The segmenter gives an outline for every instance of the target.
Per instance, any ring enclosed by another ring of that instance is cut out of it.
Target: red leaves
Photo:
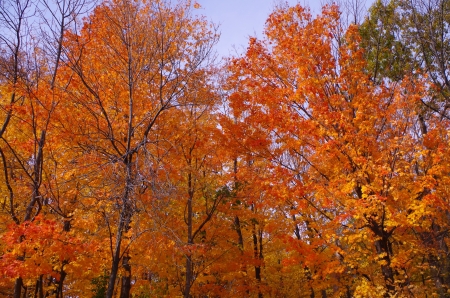
[[[47,219],[40,215],[33,220],[24,222],[19,225],[11,224],[8,227],[8,232],[3,235],[2,239],[5,244],[5,253],[0,261],[1,267],[5,267],[5,273],[10,277],[22,276],[24,278],[33,278],[42,274],[58,274],[58,268],[63,264],[67,264],[76,259],[76,256],[86,248],[82,241],[77,238],[71,233],[63,232],[62,223]]]
[[[279,7],[268,19],[265,40],[251,39],[246,55],[229,65],[231,85],[238,86],[229,98],[236,119],[234,124],[244,137],[236,146],[252,163],[243,175],[250,195],[257,193],[262,199],[253,205],[259,210],[272,207],[273,214],[265,214],[265,221],[273,220],[280,211],[287,219],[291,219],[292,228],[282,232],[289,254],[284,256],[316,270],[312,275],[330,278],[328,286],[317,282],[317,287],[337,287],[340,282],[334,279],[336,273],[341,281],[350,278],[347,273],[359,263],[362,277],[368,276],[367,272],[381,269],[370,265],[370,255],[379,255],[384,263],[380,265],[385,275],[388,262],[397,252],[379,246],[380,241],[367,236],[381,237],[385,243],[395,242],[396,237],[409,239],[414,237],[414,233],[404,232],[417,226],[416,220],[429,216],[432,208],[448,209],[436,192],[438,185],[435,181],[436,174],[441,170],[440,161],[441,151],[447,144],[442,130],[447,124],[429,119],[430,126],[437,126],[421,138],[416,126],[417,95],[423,92],[423,83],[406,78],[401,82],[391,84],[387,81],[375,85],[368,75],[357,26],[350,26],[344,33],[339,24],[339,12],[335,6],[325,7],[322,15],[312,19],[308,12],[298,6],[293,8]],[[277,230],[269,223],[267,233],[273,235]],[[380,281],[393,278],[386,275]],[[420,208],[416,203],[421,200]],[[423,203],[428,205],[425,211]]]

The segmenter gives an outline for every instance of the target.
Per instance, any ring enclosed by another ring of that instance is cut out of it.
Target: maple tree
[[[179,263],[176,269],[176,284],[184,297],[190,297],[192,292],[199,294],[208,290],[208,285],[199,290],[197,284],[211,283],[209,276],[214,274],[210,267],[218,256],[223,253],[224,243],[218,244],[222,238],[226,239],[226,231],[222,231],[224,222],[217,214],[223,210],[223,205],[229,194],[224,177],[225,172],[221,153],[222,149],[218,144],[213,134],[217,134],[217,122],[211,108],[215,106],[212,102],[217,101],[217,97],[212,94],[206,96],[196,91],[196,100],[184,108],[179,108],[176,119],[184,119],[175,123],[167,118],[165,125],[177,125],[170,130],[178,132],[165,141],[171,146],[164,149],[171,164],[165,166],[167,176],[161,182],[170,183],[172,190],[165,194],[157,194],[158,200],[153,202],[150,212],[157,221],[159,233],[165,242],[174,243],[172,253]],[[180,257],[184,258],[185,264],[181,266],[183,262]]]
[[[433,172],[442,168],[441,154],[434,150],[447,148],[446,122],[432,119],[434,135],[424,134],[418,124],[417,103],[426,93],[419,81],[412,82],[406,77],[401,82],[373,84],[365,69],[362,49],[358,47],[359,38],[355,26],[350,26],[344,35],[344,40],[335,41],[332,34],[339,30],[339,14],[335,7],[326,7],[322,16],[314,19],[300,6],[276,10],[268,20],[266,31],[267,39],[263,41],[252,39],[245,57],[232,60],[229,70],[233,73],[231,86],[239,86],[230,97],[230,105],[242,131],[241,145],[250,149],[254,156],[270,161],[277,170],[291,175],[291,180],[285,184],[285,194],[277,198],[281,204],[291,205],[296,220],[301,220],[302,232],[297,225],[295,230],[297,241],[291,249],[300,252],[295,261],[304,265],[305,276],[311,286],[311,296],[317,291],[356,295],[375,291],[386,297],[401,294],[407,295],[421,292],[427,285],[420,285],[419,256],[427,250],[416,238],[417,233],[430,233],[421,222],[425,216],[442,208],[426,202],[438,191]],[[426,143],[431,137],[434,145],[432,150]],[[272,184],[278,185],[280,176],[276,175]],[[287,236],[291,244],[295,237]],[[437,200],[446,200],[444,195]]]
[[[374,71],[373,66],[377,66],[380,80],[388,79],[393,80],[406,75],[420,77],[425,81],[428,87],[426,96],[422,96],[416,107],[421,131],[425,137],[428,133],[430,127],[434,127],[433,120],[437,117],[448,120],[447,112],[446,77],[445,71],[447,63],[446,58],[441,55],[448,49],[448,37],[444,29],[448,24],[448,16],[446,12],[448,1],[378,1],[371,7],[371,14],[361,28],[362,44],[368,54],[368,71]],[[435,232],[441,229],[441,223],[435,222],[433,227],[435,238],[440,244],[438,249],[426,257],[431,265],[439,270],[432,270],[432,277],[440,295],[448,289],[450,282],[444,277],[448,275],[447,264],[448,260],[447,255],[446,235]],[[429,246],[432,241],[429,236],[423,235],[423,239]],[[389,27],[391,30],[382,30]],[[392,31],[397,33],[391,35]]]
[[[161,117],[166,113],[173,113],[172,118],[177,115],[175,111],[185,105],[190,105],[191,89],[195,92],[194,84],[200,84],[216,35],[214,27],[210,27],[204,20],[192,18],[188,13],[190,2],[180,2],[174,7],[163,1],[144,2],[114,1],[98,6],[79,34],[70,36],[67,43],[68,75],[76,74],[71,79],[68,94],[72,100],[67,102],[67,109],[76,109],[75,118],[83,117],[84,121],[75,127],[68,127],[68,133],[74,140],[74,149],[84,155],[82,163],[92,168],[102,168],[103,176],[92,170],[87,186],[91,204],[95,202],[100,210],[109,233],[111,256],[107,297],[112,297],[121,260],[123,272],[121,279],[121,297],[129,297],[131,287],[131,272],[130,253],[132,240],[125,234],[140,231],[133,231],[132,219],[139,210],[139,201],[144,200],[146,184],[152,179],[147,168],[152,161],[152,156],[158,152],[161,143],[167,142],[161,130],[165,129]],[[169,129],[166,134],[172,133]],[[100,52],[105,53],[99,57]]]
[[[8,199],[3,202],[2,220],[5,226],[2,263],[3,271],[2,282],[15,278],[13,297],[21,297],[22,290],[25,296],[32,287],[36,296],[49,295],[53,292],[57,297],[62,296],[66,265],[71,253],[67,253],[68,260],[61,254],[72,240],[76,243],[77,239],[68,234],[69,230],[68,221],[70,212],[51,214],[58,207],[55,203],[55,194],[50,187],[59,181],[55,165],[61,161],[58,157],[58,145],[55,141],[57,133],[52,125],[56,110],[62,94],[57,77],[60,58],[48,53],[62,47],[62,35],[78,15],[84,4],[74,1],[68,1],[60,6],[61,10],[50,15],[46,15],[50,6],[48,1],[46,7],[38,7],[30,1],[9,1],[1,3],[0,20],[2,31],[0,35],[1,45],[1,72],[2,122],[0,153],[1,159],[3,190]],[[41,29],[49,25],[49,32],[60,33],[47,39],[48,45],[40,44],[38,40],[42,33],[32,25],[40,20],[48,22]],[[38,12],[47,19],[39,19]],[[57,194],[63,194],[64,190],[60,189]]]

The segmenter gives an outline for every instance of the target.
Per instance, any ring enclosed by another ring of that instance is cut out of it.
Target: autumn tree
[[[418,136],[425,141],[429,136],[430,128],[434,129],[434,121],[436,116],[442,119],[447,119],[446,78],[445,70],[448,63],[444,54],[448,49],[448,35],[445,29],[448,24],[448,17],[446,13],[447,1],[378,1],[371,7],[371,15],[361,27],[362,37],[362,45],[366,51],[369,71],[374,71],[373,66],[377,66],[379,80],[389,79],[395,80],[406,75],[420,77],[426,82],[427,90],[421,98],[416,107],[420,129]],[[448,282],[445,277],[448,273],[447,265],[448,261],[447,255],[446,234],[440,232],[448,223],[442,222],[433,224],[432,241],[428,232],[422,235],[425,246],[441,247],[426,257],[436,270],[432,270],[432,277],[441,296],[448,287]],[[418,169],[419,172],[426,172],[426,169]],[[375,35],[379,37],[375,43]],[[372,53],[378,53],[376,57]],[[445,210],[435,210],[440,212]]]
[[[419,230],[429,230],[432,226],[422,225],[423,215],[437,212],[440,208],[427,200],[445,201],[446,196],[434,196],[440,191],[433,171],[443,174],[438,150],[447,148],[446,123],[433,119],[434,133],[432,137],[433,149],[422,140],[416,107],[425,91],[420,82],[406,78],[391,84],[387,80],[374,85],[367,71],[359,35],[355,26],[349,27],[340,43],[336,43],[332,33],[339,29],[339,14],[336,6],[325,7],[322,15],[314,19],[306,10],[298,5],[294,7],[279,7],[267,21],[266,40],[251,39],[246,55],[230,62],[230,83],[237,89],[230,97],[230,104],[235,118],[241,119],[239,127],[243,131],[241,145],[250,150],[255,157],[267,159],[282,176],[273,175],[271,183],[285,189],[285,194],[278,199],[294,211],[287,213],[294,218],[291,234],[286,235],[289,244],[286,249],[300,253],[291,253],[287,260],[295,260],[303,266],[304,288],[309,288],[312,297],[318,292],[348,295],[379,292],[381,296],[408,295],[433,291],[424,274],[430,274],[421,262],[426,250],[417,237]],[[279,184],[285,178],[287,184]]]
[[[35,294],[43,295],[47,290],[54,291],[58,297],[62,294],[64,276],[62,267],[60,272],[55,272],[51,266],[62,265],[52,259],[55,254],[54,245],[63,230],[62,217],[51,215],[49,220],[43,218],[52,208],[53,194],[49,192],[49,185],[56,180],[52,170],[55,160],[51,161],[52,152],[56,147],[52,126],[56,108],[61,98],[61,89],[57,78],[60,56],[52,54],[61,48],[64,34],[85,7],[85,2],[68,1],[60,5],[60,10],[49,13],[51,4],[48,0],[43,7],[39,2],[25,1],[5,1],[1,3],[0,16],[1,81],[2,111],[3,122],[0,136],[1,142],[0,149],[3,189],[8,198],[3,205],[9,217],[2,217],[7,228],[4,236],[7,240],[4,247],[3,264],[7,278],[16,277],[13,297],[20,297],[23,289],[27,294],[28,286],[35,279]],[[48,46],[39,42],[43,34],[59,33],[48,38]],[[44,245],[38,241],[40,231],[48,237],[49,243]],[[48,279],[48,286],[44,289],[44,279]],[[42,231],[54,231],[52,236]]]
[[[152,177],[146,176],[146,169],[162,140],[155,137],[160,135],[154,132],[161,128],[160,117],[189,103],[191,86],[199,83],[204,68],[208,66],[211,50],[217,39],[215,28],[202,19],[190,16],[191,2],[180,2],[175,5],[164,1],[144,2],[112,1],[102,3],[87,20],[79,33],[72,32],[65,47],[66,73],[71,77],[66,108],[74,110],[66,125],[67,133],[73,140],[72,149],[83,155],[82,165],[92,169],[87,186],[86,203],[95,204],[101,213],[109,234],[111,260],[107,297],[113,296],[120,264],[122,260],[121,297],[129,297],[131,286],[130,233],[137,233],[133,228],[133,218],[139,216],[139,203],[146,195],[145,186]],[[76,122],[78,118],[83,118],[83,122]],[[102,176],[97,172],[101,168]]]
[[[373,76],[381,80],[386,77],[393,80],[400,79],[405,75],[412,75],[421,76],[426,74],[425,80],[429,83],[429,94],[421,100],[423,108],[433,113],[440,113],[441,117],[446,118],[446,97],[445,93],[447,77],[445,73],[448,63],[444,54],[448,49],[448,35],[445,28],[448,24],[448,16],[446,12],[448,1],[406,1],[401,0],[383,1],[379,0],[374,3],[370,9],[370,13],[360,28],[362,39],[362,45],[365,50],[368,61],[368,70],[373,72]]]
[[[172,258],[166,266],[161,268],[162,263],[151,271],[160,276],[166,275],[174,281],[173,285],[186,297],[215,292],[220,273],[211,268],[222,260],[221,256],[228,246],[224,241],[228,236],[229,230],[224,227],[226,220],[223,214],[225,205],[230,195],[227,183],[226,156],[223,155],[223,149],[218,140],[218,125],[216,112],[218,96],[212,93],[206,93],[200,89],[194,93],[195,99],[188,105],[173,111],[169,119],[165,118],[161,137],[165,140],[160,149],[164,148],[166,158],[162,160],[164,172],[158,179],[160,185],[171,185],[171,190],[163,192],[159,189],[154,189],[154,197],[148,204],[149,222],[154,222],[157,228],[153,233],[163,240],[167,248],[162,254],[172,254]],[[170,136],[167,131],[173,132]]]

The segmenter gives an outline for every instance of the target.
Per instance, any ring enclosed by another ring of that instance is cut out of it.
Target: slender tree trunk
[[[131,283],[131,266],[129,262],[131,258],[128,253],[122,257],[122,266],[124,269],[125,275],[122,277],[121,290],[120,298],[128,298],[130,297]]]
[[[121,258],[121,243],[123,239],[123,232],[128,230],[130,227],[131,218],[133,213],[133,209],[130,201],[130,197],[132,192],[133,186],[132,167],[132,155],[128,155],[125,159],[124,163],[126,167],[126,179],[124,193],[122,199],[122,207],[120,213],[120,217],[119,222],[117,228],[116,243],[113,252],[110,276],[106,296],[108,298],[112,298],[114,293],[114,289],[117,277],[119,265]],[[131,273],[131,267],[130,270]],[[130,285],[131,288],[131,282]]]
[[[244,252],[244,243],[242,230],[241,226],[240,219],[237,215],[235,215],[233,225],[234,223],[234,228],[237,233],[238,237],[238,246],[241,253],[242,255]],[[237,171],[238,173],[238,162],[236,157],[234,160],[234,191],[237,192],[238,190]],[[246,272],[246,268],[244,268],[245,273]]]
[[[236,231],[238,235],[238,242],[239,250],[240,250],[242,254],[244,250],[244,243],[242,231],[240,223],[240,220],[238,216],[236,215],[234,219],[234,226]]]
[[[262,298],[264,296],[263,295],[260,289],[261,281],[261,256],[262,252],[258,249],[258,236],[256,233],[256,225],[254,222],[252,232],[254,255],[255,259],[259,261],[257,265],[255,265],[255,276],[258,286],[258,298]],[[261,247],[261,243],[260,245],[259,247]]]
[[[244,254],[244,239],[243,235],[239,216],[235,215],[233,224],[237,234],[238,238],[238,247],[242,257]],[[237,193],[239,189],[239,185],[237,176],[238,170],[238,162],[237,158],[234,158],[234,192]],[[241,268],[240,268],[243,272],[247,273],[247,266],[245,262],[242,262]],[[246,289],[246,294],[249,295],[250,291],[247,284],[247,282],[244,278],[244,284],[247,290]]]
[[[65,278],[67,275],[67,273],[63,270],[64,266],[63,264],[63,268],[61,269],[60,276],[61,274],[60,279],[58,283],[58,285],[56,297],[61,298],[63,298],[63,286]]]
[[[36,280],[36,282],[34,296],[35,297],[37,298],[38,296],[39,291],[40,287],[40,278]]]
[[[34,297],[38,298],[42,298],[44,297],[43,288],[43,275],[40,275],[36,282],[35,292]]]
[[[192,204],[194,193],[192,177],[191,172],[188,175],[188,196],[187,209],[186,220],[188,232],[187,234],[188,246],[191,246],[193,243],[192,235],[193,229],[193,221],[192,223],[193,217],[193,209]],[[190,298],[190,291],[193,279],[193,268],[191,252],[189,250],[186,255],[186,275],[184,293],[184,298]],[[190,165],[190,160],[189,163]]]
[[[186,256],[186,276],[185,287],[184,298],[189,298],[191,297],[190,293],[192,276],[192,260],[191,256]]]
[[[14,287],[14,291],[13,298],[21,298],[22,287],[23,285],[23,281],[21,277],[20,277],[16,279]]]
[[[121,213],[121,219],[120,217],[117,233],[116,240],[116,244],[114,249],[112,261],[111,265],[111,269],[106,296],[108,298],[112,298],[114,293],[115,282],[116,280],[119,266],[120,258],[120,250],[122,238],[123,225],[123,217],[124,215],[122,211]]]
[[[387,291],[384,297],[390,297],[394,296],[396,292],[395,287],[394,281],[395,281],[394,277],[394,273],[391,267],[391,262],[390,258],[391,254],[391,250],[389,240],[387,235],[383,235],[380,239],[375,242],[375,246],[378,254],[383,254],[382,261],[383,259],[384,263],[381,267],[382,272],[385,282]]]

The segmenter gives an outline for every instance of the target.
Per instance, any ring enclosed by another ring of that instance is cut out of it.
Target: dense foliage
[[[327,5],[315,18],[302,6],[277,5],[267,20],[264,39],[250,38],[246,52],[219,65],[214,60],[214,48],[219,36],[217,28],[193,12],[200,5],[186,0],[175,3],[163,0],[108,0],[96,5],[77,0],[59,2],[18,0],[0,2],[0,295],[6,297],[433,297],[448,297],[450,292],[450,269],[449,244],[450,212],[449,65],[449,0],[414,1],[410,0],[375,1],[362,24],[345,25],[338,5]]]

